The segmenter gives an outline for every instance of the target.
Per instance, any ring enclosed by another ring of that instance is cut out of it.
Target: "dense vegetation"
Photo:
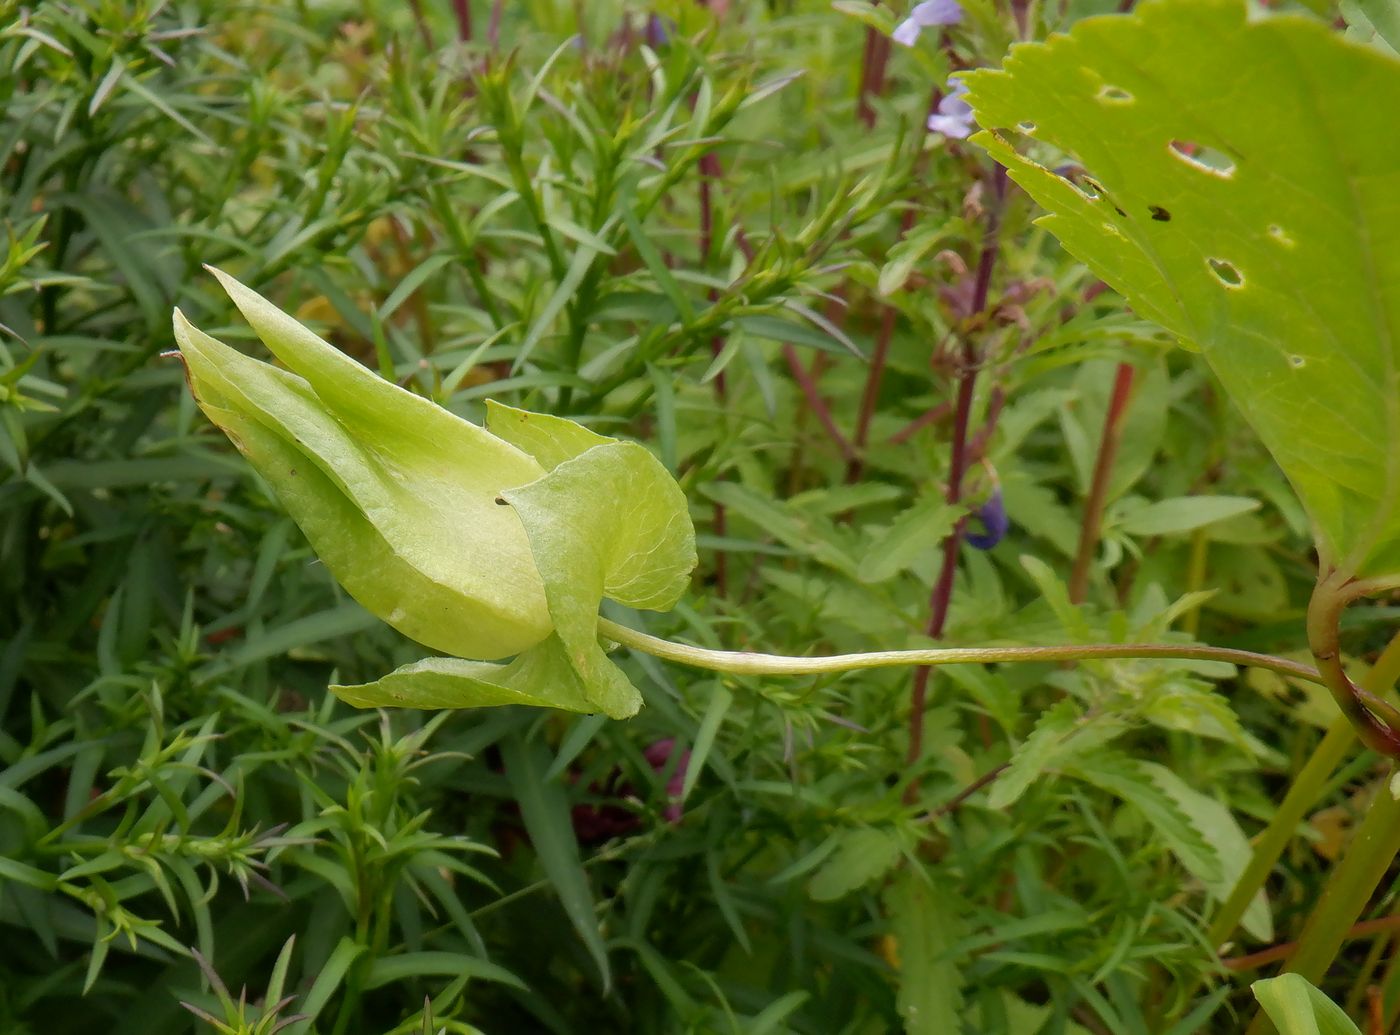
[[[701,564],[685,600],[670,614],[603,613],[701,646],[803,655],[965,645],[1193,641],[1308,659],[1301,627],[1318,566],[1308,519],[1281,472],[1203,362],[1061,249],[1031,199],[957,129],[949,72],[1000,63],[1013,40],[1040,39],[1117,3],[962,3],[960,21],[895,45],[896,11],[855,2],[295,3],[55,1],[0,10],[0,477],[0,1032],[246,1032],[420,1032],[1224,1032],[1241,1030],[1256,1007],[1247,987],[1288,953],[1389,768],[1354,742],[1325,691],[1309,681],[1210,661],[1129,659],[774,677],[708,673],[618,652],[647,707],[630,721],[517,708],[439,712],[353,710],[326,693],[327,683],[362,683],[425,653],[347,598],[261,480],[197,411],[170,350],[172,306],[228,342],[254,339],[201,263],[226,268],[381,374],[477,421],[488,397],[648,444],[690,498]],[[1367,916],[1319,984],[1354,1016],[1389,1032],[1400,1010],[1389,885],[1382,873]],[[1386,691],[1400,651],[1382,653],[1398,610],[1381,602],[1347,612],[1342,646]],[[1281,837],[1276,859],[1221,914],[1265,828]],[[1308,821],[1271,824],[1289,787],[1301,786]]]

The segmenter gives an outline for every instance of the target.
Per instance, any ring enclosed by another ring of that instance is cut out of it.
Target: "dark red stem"
[[[960,503],[968,454],[968,435],[980,356],[971,335],[963,333],[962,350],[946,496],[947,502],[954,505]],[[992,197],[988,207],[988,221],[975,279],[970,321],[987,310],[991,280],[999,250],[1001,211],[1007,182],[1005,169],[997,165],[992,172]],[[932,639],[942,638],[950,607],[958,554],[966,519],[959,521],[943,541],[941,568],[930,596],[927,635]],[[931,669],[922,666],[915,671],[911,698],[908,761],[912,767],[922,756],[923,722]],[[908,801],[917,797],[919,783],[917,777],[909,784]]]
[[[472,38],[472,20],[468,0],[453,0],[452,5],[458,27],[458,42],[469,42]]]
[[[1068,585],[1068,597],[1073,604],[1082,603],[1087,595],[1088,581],[1094,555],[1098,545],[1110,481],[1122,434],[1122,424],[1130,397],[1135,373],[1133,366],[1127,363],[1119,363],[1112,392],[1101,433],[1098,453],[1084,510],[1078,546]]]

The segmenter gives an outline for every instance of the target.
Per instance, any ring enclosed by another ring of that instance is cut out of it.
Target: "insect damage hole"
[[[1306,364],[1306,358],[1300,355],[1295,354],[1288,356],[1288,361],[1291,366],[1296,369],[1302,369]]]
[[[1209,258],[1207,262],[1212,273],[1224,286],[1231,288],[1241,288],[1244,283],[1244,278],[1241,272],[1230,262],[1216,258]]]
[[[1220,150],[1189,141],[1172,140],[1169,144],[1169,152],[1176,158],[1199,170],[1227,179],[1234,175],[1236,168],[1236,162]]]
[[[1129,104],[1135,101],[1134,95],[1119,87],[1111,85],[1105,85],[1098,91],[1097,98],[1102,102],[1116,104]]]
[[[1031,121],[1022,121],[1017,124],[1017,128],[1022,134],[1031,135],[1036,131],[1037,126],[1035,122]]]
[[[1162,206],[1158,205],[1151,205],[1148,207],[1151,218],[1155,221],[1164,222],[1170,222],[1172,217],[1170,212]]]

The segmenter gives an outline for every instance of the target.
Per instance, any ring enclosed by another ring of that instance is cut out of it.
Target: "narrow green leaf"
[[[920,870],[904,869],[886,894],[886,913],[891,919],[892,932],[896,940],[899,965],[898,1011],[904,1019],[906,1035],[948,1035],[962,1030],[964,980],[950,951],[961,934],[963,923],[956,909],[958,897],[929,881]]]
[[[347,972],[352,965],[368,948],[347,937],[342,937],[319,971],[306,995],[298,1002],[297,1013],[303,1018],[286,1029],[289,1035],[305,1035],[312,1030],[313,1023],[320,1016],[344,981]]]
[[[457,259],[452,255],[439,254],[426,259],[403,277],[378,309],[377,314],[380,320],[388,320],[414,292],[418,290],[431,276]]]
[[[364,985],[365,989],[372,989],[402,981],[425,977],[455,978],[461,976],[500,983],[525,991],[527,987],[522,981],[508,970],[491,962],[452,952],[420,951],[379,958],[372,963]]]
[[[834,901],[873,882],[884,875],[900,857],[899,840],[889,831],[868,827],[842,832],[836,835],[837,846],[834,852],[819,869],[808,884],[808,892],[816,901]]]
[[[864,582],[880,582],[908,569],[921,554],[938,549],[940,543],[952,530],[962,510],[935,495],[930,495],[917,502],[897,518],[892,525],[874,538],[863,553],[857,575]]]
[[[1118,528],[1131,535],[1148,536],[1179,534],[1226,520],[1259,509],[1258,501],[1244,497],[1222,496],[1188,496],[1160,500],[1130,513],[1118,522]]]
[[[548,753],[542,744],[527,740],[515,731],[501,741],[501,750],[507,776],[527,831],[546,874],[568,917],[597,966],[605,991],[610,986],[611,976],[607,953],[596,919],[593,900],[572,826],[569,802],[557,781],[545,781],[544,775],[549,763]]]
[[[1147,764],[1112,752],[1096,752],[1076,759],[1069,768],[1075,776],[1112,794],[1139,811],[1188,871],[1206,883],[1223,887],[1224,877],[1219,854],[1172,799],[1159,786]]]
[[[623,204],[620,210],[623,221],[634,246],[647,269],[656,281],[658,287],[673,304],[682,322],[687,325],[694,321],[694,312],[689,299],[671,273],[660,253],[652,242],[629,204]]]

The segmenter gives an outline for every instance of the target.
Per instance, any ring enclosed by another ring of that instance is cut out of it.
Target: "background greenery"
[[[327,681],[359,682],[422,654],[343,596],[259,481],[193,407],[169,350],[171,306],[230,342],[250,338],[200,263],[225,267],[386,375],[476,419],[486,397],[568,416],[651,444],[691,497],[703,559],[691,596],[674,614],[627,619],[708,646],[806,653],[925,646],[942,539],[964,511],[944,503],[954,396],[970,354],[978,366],[967,501],[977,506],[999,485],[1013,529],[993,550],[961,549],[944,635],[950,643],[1036,643],[1196,636],[1219,645],[1297,652],[1314,567],[1302,514],[1281,477],[1195,358],[1140,322],[1030,222],[1036,212],[973,147],[924,133],[930,91],[954,68],[998,63],[1009,42],[1065,27],[1095,5],[969,3],[951,38],[881,55],[890,13],[828,2],[696,3],[105,3],[0,4],[0,496],[0,1031],[164,1033],[211,1029],[181,1002],[237,1030],[351,1033],[446,1031],[1147,1032],[1235,1031],[1251,1008],[1249,951],[1294,937],[1381,770],[1368,753],[1346,763],[1220,961],[1204,928],[1333,715],[1324,693],[1217,665],[1150,662],[944,670],[933,677],[919,760],[909,762],[910,672],[891,670],[815,680],[722,678],[625,657],[649,707],[629,723],[511,709],[433,715],[355,713],[326,696]],[[1124,362],[1135,376],[1084,604],[1067,591],[1112,387]],[[1354,1011],[1373,983],[1387,1023],[1400,993],[1382,932],[1351,943],[1325,988]],[[1382,646],[1393,607],[1350,614],[1348,647],[1360,658]]]

